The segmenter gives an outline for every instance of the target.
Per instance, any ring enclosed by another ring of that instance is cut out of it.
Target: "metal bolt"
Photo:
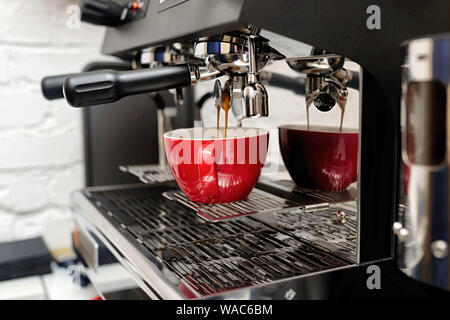
[[[393,230],[394,234],[398,235],[400,230],[404,227],[403,226],[402,223],[398,222],[394,222],[393,226]]]
[[[448,254],[448,246],[446,241],[442,240],[437,240],[431,243],[431,251],[434,257],[438,258],[439,259],[445,258]]]
[[[295,297],[296,293],[293,289],[289,289],[285,294],[284,296],[287,300],[291,300]]]
[[[347,218],[345,212],[344,212],[340,210],[339,210],[336,215],[337,219],[338,222],[342,224],[345,224],[347,220]]]
[[[398,236],[398,240],[401,242],[406,242],[408,239],[410,234],[409,230],[405,229],[407,228],[404,228],[400,229],[397,235]]]

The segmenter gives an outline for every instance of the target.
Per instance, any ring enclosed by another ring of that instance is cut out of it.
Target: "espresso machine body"
[[[450,31],[450,3],[446,1],[377,1],[353,0],[337,6],[335,1],[189,0],[164,0],[117,1],[99,16],[97,4],[106,0],[87,0],[84,20],[108,26],[101,53],[133,61],[134,70],[120,73],[102,72],[70,76],[64,80],[64,97],[74,107],[115,101],[123,96],[173,88],[182,96],[181,88],[227,75],[232,87],[233,111],[239,118],[269,116],[267,96],[277,77],[270,75],[266,91],[263,84],[266,76],[263,69],[269,61],[283,61],[305,78],[300,82],[287,81],[290,87],[303,87],[298,93],[312,99],[318,98],[324,87],[333,99],[345,104],[347,86],[359,91],[359,128],[358,179],[356,187],[339,194],[307,192],[280,182],[271,183],[261,179],[249,198],[252,205],[202,206],[188,201],[179,191],[173,181],[152,180],[155,175],[144,167],[127,167],[125,171],[132,172],[149,185],[130,185],[87,188],[73,194],[73,206],[79,232],[94,233],[129,271],[148,295],[153,299],[252,298],[275,299],[362,297],[365,293],[376,294],[366,280],[372,265],[381,267],[382,276],[392,296],[442,294],[439,290],[418,285],[400,272],[393,262],[395,248],[392,227],[396,217],[398,202],[400,146],[400,94],[401,58],[400,43],[406,39]],[[351,78],[345,68],[347,61],[354,61],[361,67]],[[96,257],[85,250],[85,261],[94,269],[97,263]],[[157,63],[157,52],[165,57],[163,63]],[[151,63],[141,63],[149,53]],[[276,210],[261,209],[261,203]],[[81,247],[94,247],[87,241]],[[251,97],[256,92],[258,99]]]
[[[207,1],[192,0],[186,1],[169,0],[164,2],[152,1],[146,4],[146,16],[117,28],[108,28],[102,50],[103,54],[124,55],[136,48],[217,35],[256,26],[262,29],[260,35],[268,39],[270,45],[281,53],[289,60],[310,56],[312,48],[320,48],[349,58],[362,66],[361,86],[362,90],[361,100],[360,193],[360,211],[365,213],[360,217],[360,258],[362,262],[393,256],[393,238],[391,231],[397,199],[397,187],[396,176],[400,141],[398,132],[400,91],[400,67],[401,61],[400,42],[422,35],[441,33],[450,30],[450,22],[447,16],[450,8],[448,1],[437,1],[432,4],[418,1],[377,1],[381,23],[380,28],[371,28],[368,21],[373,3],[369,1],[347,1],[345,5],[339,6],[332,2],[303,1],[295,4],[290,1],[258,1],[246,0],[224,1]]]

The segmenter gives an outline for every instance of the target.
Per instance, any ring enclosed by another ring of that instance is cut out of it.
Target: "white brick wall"
[[[104,32],[103,28],[81,23],[79,28],[68,28],[69,24],[74,21],[70,6],[79,4],[79,0],[0,0],[0,208],[0,242],[30,237],[39,234],[47,222],[69,218],[70,192],[83,186],[84,171],[83,167],[81,117],[80,111],[69,107],[64,101],[46,101],[40,94],[40,79],[45,76],[79,71],[86,63],[100,58],[99,52]]]

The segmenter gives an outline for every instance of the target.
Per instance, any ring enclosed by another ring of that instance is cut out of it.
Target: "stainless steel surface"
[[[449,181],[450,111],[450,34],[430,38],[416,39],[405,44],[406,52],[402,88],[403,92],[402,103],[402,170],[400,188],[399,221],[394,224],[393,230],[399,241],[398,265],[406,274],[416,279],[441,288],[450,289],[450,266],[448,258],[449,251],[448,244],[450,225],[450,185]]]
[[[311,71],[307,74],[305,90],[306,107],[307,117],[307,125],[309,129],[309,109],[312,103],[321,111],[330,111],[336,103],[341,110],[341,119],[339,128],[341,128],[343,123],[343,117],[345,110],[348,96],[348,92],[346,85],[350,77],[351,72],[341,68],[330,74],[324,75],[318,70],[318,74],[314,74],[314,71]],[[332,100],[332,102],[329,106],[324,105],[324,97]]]
[[[190,74],[191,78],[191,84],[194,85],[199,83],[200,82],[212,80],[222,75],[221,71],[208,67],[210,66],[200,65],[189,65]]]
[[[277,50],[285,55],[286,59],[297,59],[310,56],[313,49],[314,48],[310,45],[302,42],[274,32],[264,29],[262,29],[259,35],[270,40],[270,46]]]
[[[226,34],[215,37],[208,37],[199,39],[195,44],[194,57],[205,60],[206,64],[212,68],[230,75],[236,74],[249,73],[249,49],[247,46],[247,36],[243,34],[236,36],[230,36]],[[255,59],[254,62],[258,69],[262,69],[270,59],[281,59],[285,57],[275,50],[266,43],[267,39],[259,38],[258,48],[253,47]]]
[[[278,212],[291,211],[295,209],[300,209],[300,205],[295,203],[273,195],[258,189],[254,189],[250,194],[246,200],[231,203],[217,204],[201,204],[191,201],[180,191],[164,192],[163,196],[170,200],[177,201],[189,208],[194,210],[198,216],[208,221],[214,222],[246,215],[270,212]]]
[[[242,33],[235,35],[228,35],[226,34],[214,37],[206,37],[200,39],[195,43],[194,57],[204,59],[207,70],[215,70],[220,73],[228,75],[231,86],[231,104],[233,112],[238,120],[238,127],[242,118],[257,117],[264,117],[268,116],[268,100],[266,88],[259,81],[259,77],[258,70],[262,69],[270,59],[281,59],[285,57],[267,44],[267,39],[257,36],[257,30],[254,33],[248,36]],[[198,71],[193,70],[191,78],[193,84],[197,83],[198,75]]]
[[[258,75],[258,70],[256,50],[256,38],[253,36],[248,36],[248,55],[249,59],[248,82],[246,86],[243,91],[243,102],[244,100],[242,116],[243,118],[258,117],[266,117],[269,115],[268,102],[268,95],[266,90],[264,86],[259,82]]]
[[[117,256],[122,264],[138,279],[141,286],[154,298],[206,298],[211,297],[222,298],[269,298],[289,286],[296,286],[303,277],[332,270],[351,267],[352,263],[344,258],[340,259],[331,254],[317,249],[310,245],[307,238],[303,240],[291,230],[282,228],[282,222],[289,218],[298,221],[298,213],[267,213],[256,216],[261,218],[272,216],[273,222],[262,222],[252,218],[242,217],[226,221],[211,223],[198,218],[194,213],[176,201],[168,200],[161,196],[163,192],[177,189],[174,184],[157,184],[148,186],[137,185],[129,186],[92,188],[73,195],[73,202],[80,219],[87,222]],[[315,221],[315,214],[311,214],[311,222],[307,216],[302,224],[312,223],[308,231],[314,233],[318,225]],[[326,214],[320,219],[326,219]]]
[[[74,235],[73,237],[74,241],[74,245],[83,258],[85,262],[94,272],[98,272],[99,262],[99,254],[98,250],[99,248],[97,243],[84,227],[75,221]]]
[[[243,92],[248,83],[248,79],[246,75],[240,75],[236,74],[231,76],[230,75],[231,93],[231,102],[232,110],[234,115],[237,120],[238,124],[237,126],[241,126],[242,112],[244,108]]]
[[[139,178],[139,180],[145,183],[163,182],[168,181],[173,181],[173,176],[168,166],[163,167],[159,164],[154,165],[128,165],[123,165],[118,168],[123,172],[129,173],[134,175]]]
[[[312,56],[296,59],[292,59],[287,61],[289,66],[294,70],[301,73],[319,75],[323,76],[331,74],[344,67],[345,58],[341,56],[330,54],[323,54],[325,55]]]
[[[143,49],[136,54],[135,62],[138,68],[147,67],[155,67],[167,65],[170,65],[187,62],[191,62],[192,53],[186,45],[178,44],[169,45],[149,48]]]
[[[153,263],[132,244],[127,239],[120,230],[121,226],[114,226],[109,219],[105,217],[89,199],[86,195],[81,192],[76,192],[72,194],[73,209],[75,212],[75,219],[95,234],[107,247],[130,274],[151,299],[181,299],[185,297],[177,290],[176,286],[168,278],[168,276],[163,274],[157,263]],[[97,188],[90,188],[94,192]],[[101,190],[109,189],[104,187]]]
[[[157,123],[158,145],[158,162],[159,166],[163,169],[167,166],[167,162],[165,154],[164,142],[164,138],[163,136],[166,131],[170,131],[171,130],[168,126],[168,120],[166,123],[166,118],[164,114],[164,110],[158,107],[157,112]]]

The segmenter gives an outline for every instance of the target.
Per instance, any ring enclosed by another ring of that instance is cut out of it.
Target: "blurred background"
[[[47,75],[65,73],[80,69],[90,61],[98,56],[104,32],[104,28],[79,23],[79,0],[0,0],[0,98],[0,195],[0,280],[0,299],[29,298],[47,299],[50,295],[71,298],[82,292],[71,285],[60,285],[57,281],[67,283],[66,271],[59,277],[48,278],[46,289],[42,278],[31,274],[48,273],[48,256],[50,252],[71,258],[71,237],[72,223],[70,215],[70,192],[84,186],[84,175],[82,143],[82,120],[80,110],[69,108],[63,100],[48,101],[43,98],[40,88],[40,80]],[[96,295],[91,289],[78,298],[91,298]],[[52,285],[56,290],[47,292]],[[72,294],[67,289],[73,288]]]
[[[0,0],[0,89],[0,148],[1,152],[0,161],[0,241],[9,241],[33,237],[41,234],[46,224],[56,220],[70,221],[69,197],[71,190],[81,188],[84,184],[82,141],[82,122],[80,110],[68,107],[64,100],[47,101],[43,98],[40,88],[40,80],[47,75],[60,74],[80,70],[91,60],[98,58],[104,32],[104,28],[78,22],[77,6],[80,1],[72,0]]]

